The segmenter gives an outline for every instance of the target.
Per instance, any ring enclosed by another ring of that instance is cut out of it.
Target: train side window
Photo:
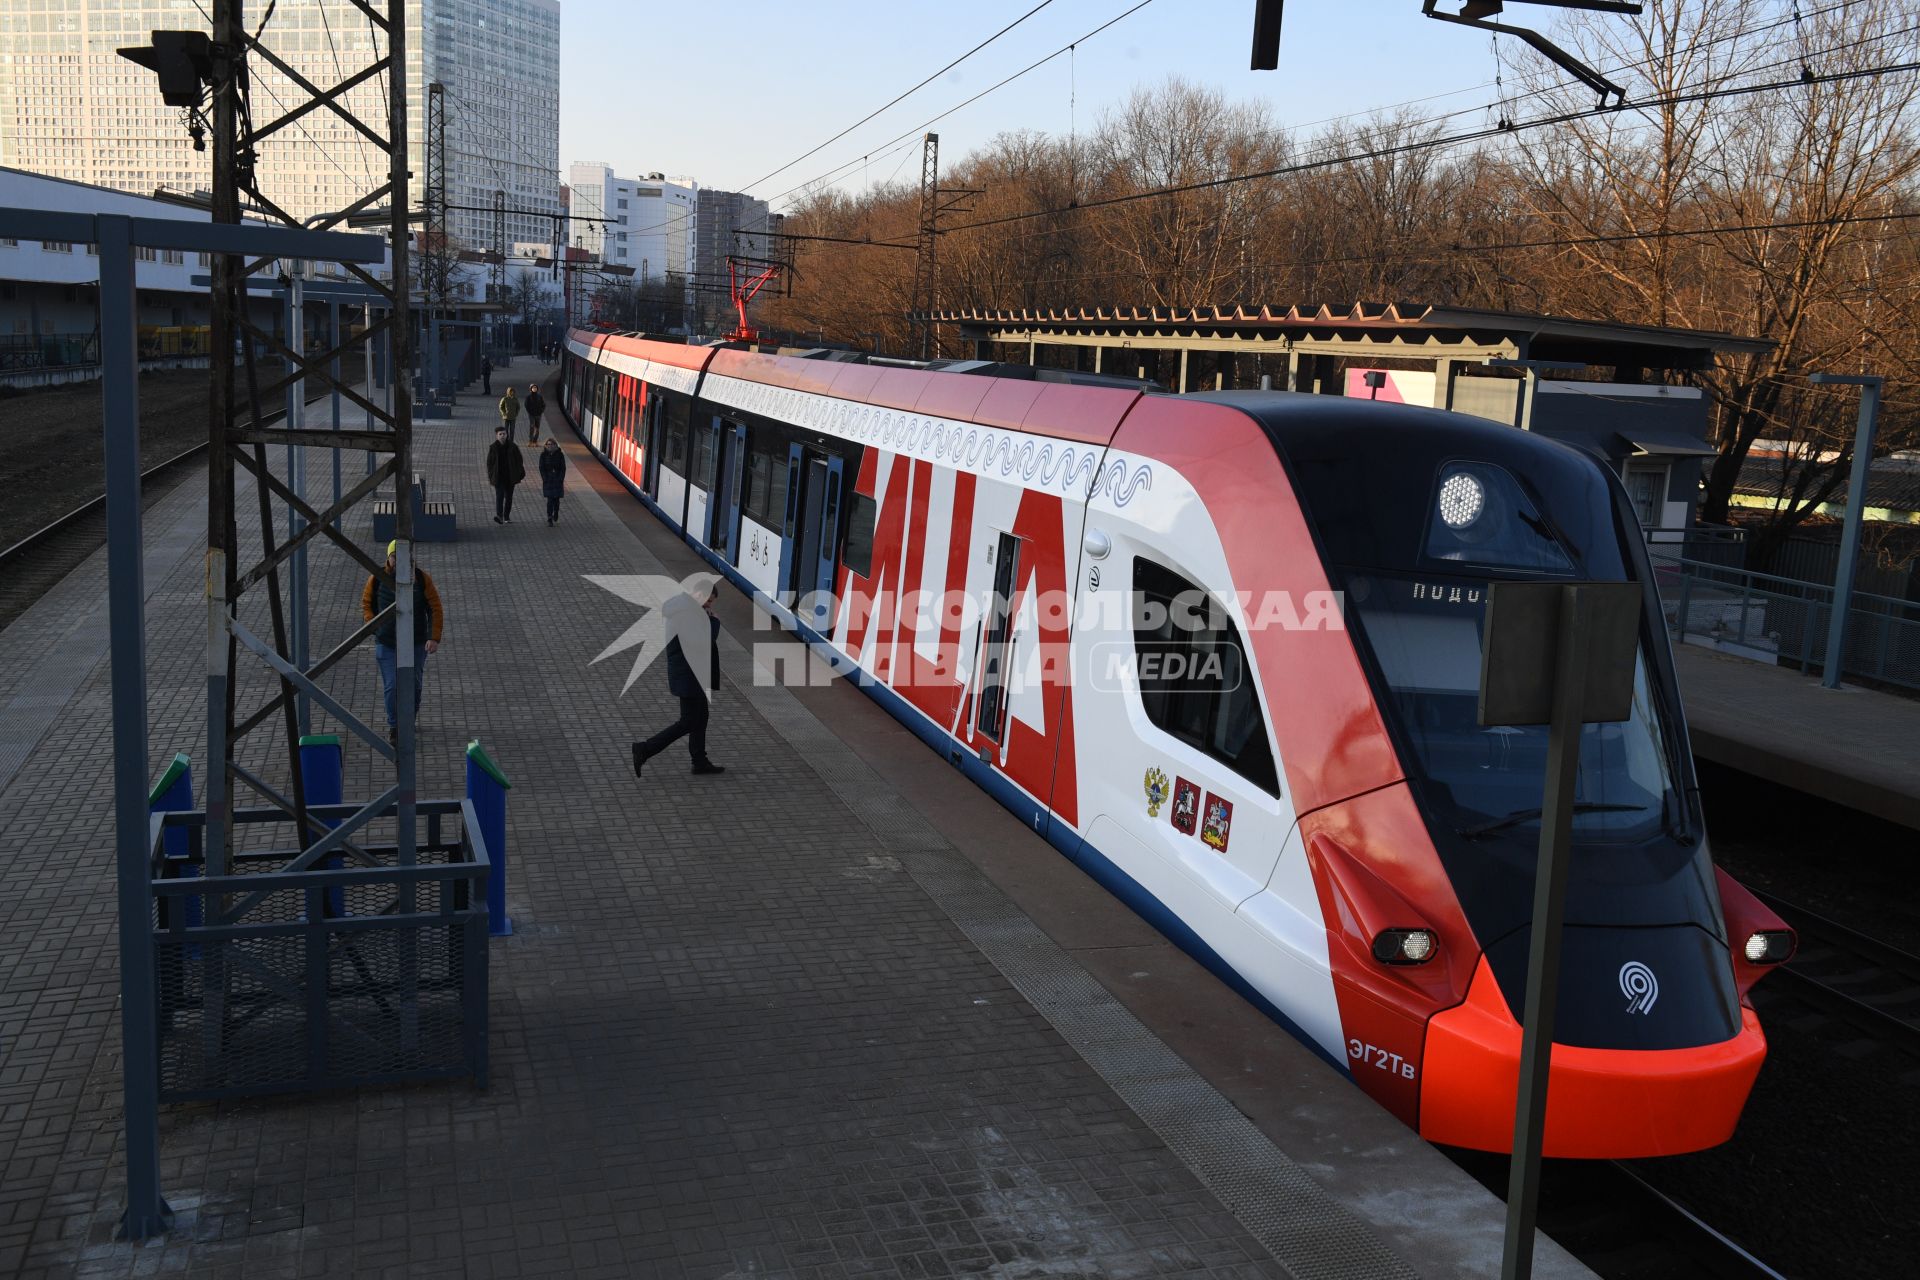
[[[699,488],[711,491],[713,487],[713,471],[714,457],[713,440],[714,432],[709,424],[704,422],[692,431],[693,442],[692,481]]]
[[[856,493],[852,496],[848,511],[847,531],[843,560],[852,573],[864,579],[870,577],[874,534],[877,514],[877,505],[873,497]]]
[[[754,451],[748,453],[741,505],[746,515],[762,525],[771,524],[767,512],[767,500],[771,493],[772,459],[767,453]]]
[[[670,395],[665,398],[666,423],[664,433],[665,440],[664,463],[683,476],[687,475],[687,460],[689,437],[689,405],[685,399],[677,395]]]
[[[1276,795],[1280,791],[1263,716],[1243,641],[1221,602],[1176,572],[1145,558],[1134,559],[1134,623],[1136,668],[1144,711],[1155,726],[1231,768],[1254,785]]]

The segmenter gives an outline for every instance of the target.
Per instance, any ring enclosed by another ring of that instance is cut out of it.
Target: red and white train
[[[1642,582],[1647,590],[1631,720],[1584,730],[1545,1152],[1557,1156],[1626,1157],[1695,1151],[1730,1137],[1766,1050],[1746,990],[1794,945],[1786,926],[1710,862],[1667,638],[1633,510],[1604,462],[1544,438],[1461,415],[1323,396],[1254,392],[1181,395],[973,361],[917,368],[682,345],[575,331],[565,351],[563,407],[581,434],[642,501],[799,634],[831,648],[877,700],[1059,849],[1429,1140],[1504,1152],[1512,1130],[1546,731],[1476,725],[1483,598],[1491,580],[1559,578]]]

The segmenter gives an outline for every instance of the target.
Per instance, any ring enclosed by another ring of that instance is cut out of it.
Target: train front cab
[[[1237,397],[1235,402],[1260,419],[1281,464],[1273,479],[1294,502],[1264,505],[1258,525],[1222,531],[1237,585],[1297,590],[1323,583],[1342,594],[1343,631],[1262,630],[1251,638],[1301,816],[1297,834],[1319,897],[1349,1068],[1362,1086],[1436,1143],[1505,1151],[1511,1139],[1546,729],[1480,728],[1475,717],[1486,586],[1498,579],[1652,581],[1631,509],[1600,461],[1541,438],[1449,414],[1298,397]],[[1740,945],[1752,931],[1783,927],[1711,865],[1659,603],[1648,586],[1632,719],[1584,729],[1546,1140],[1547,1155],[1598,1157],[1680,1154],[1729,1138],[1763,1058],[1766,1044],[1744,993],[1763,968],[1746,963]]]

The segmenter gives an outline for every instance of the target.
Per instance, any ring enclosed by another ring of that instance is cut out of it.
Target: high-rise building
[[[767,258],[769,243],[767,232],[773,229],[768,203],[741,193],[706,189],[699,190],[694,278],[698,287],[697,310],[700,326],[711,333],[730,327],[736,322],[728,292],[728,256]]]
[[[636,282],[690,276],[695,269],[699,184],[691,178],[668,178],[657,172],[638,178],[619,178],[609,166],[596,162],[575,162],[568,171],[572,213],[580,219],[572,223],[572,243],[591,252],[602,264],[632,268]]]
[[[180,0],[13,0],[0,6],[0,164],[146,195],[161,187],[190,192],[210,187],[211,153],[194,151],[180,110],[163,105],[152,73],[116,55],[116,48],[146,44],[153,30],[211,29],[203,7]],[[491,248],[495,192],[504,192],[507,207],[540,211],[507,216],[506,241],[551,242],[558,202],[559,0],[411,0],[405,37],[412,205],[420,208],[427,170],[424,117],[428,83],[444,85],[447,184],[450,207],[448,233],[465,249]],[[302,219],[339,208],[379,185],[387,170],[385,156],[334,112],[321,107],[261,143],[257,169],[263,193]],[[374,49],[384,47],[367,15],[349,0],[251,0],[243,11],[249,30],[263,21],[263,44],[315,85],[328,89],[368,64]],[[277,119],[306,94],[262,58],[251,59],[251,115],[256,126]],[[379,133],[387,130],[386,76],[359,84],[341,99]]]

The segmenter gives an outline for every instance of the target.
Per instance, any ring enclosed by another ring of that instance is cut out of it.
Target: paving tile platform
[[[454,418],[416,427],[419,469],[459,506],[460,540],[420,548],[450,612],[444,646],[429,662],[421,721],[420,794],[458,795],[466,740],[479,736],[509,776],[510,907],[518,932],[492,944],[491,1081],[164,1108],[161,1181],[179,1219],[170,1235],[136,1246],[112,1240],[123,1191],[103,555],[96,555],[0,636],[0,1276],[1038,1276],[1373,1277],[1486,1274],[1500,1208],[1351,1088],[1199,971],[1137,1003],[1115,997],[1157,952],[1135,922],[1110,925],[1111,948],[1038,927],[1020,905],[1043,876],[1083,931],[1117,905],[1056,856],[1008,877],[1012,840],[974,840],[1005,815],[909,798],[841,736],[890,732],[880,711],[756,681],[750,634],[729,630],[709,746],[728,774],[691,779],[678,746],[635,782],[626,746],[673,714],[657,669],[621,693],[631,653],[591,662],[640,612],[582,575],[680,574],[635,531],[635,509],[563,427],[572,473],[561,525],[545,527],[535,484],[522,489],[512,526],[494,525],[483,470],[492,399],[464,396]],[[187,750],[204,772],[200,484],[191,482],[149,510],[146,524],[151,759]],[[315,653],[357,626],[360,573],[330,550],[312,558]],[[1171,1047],[1149,1027],[1155,1001],[1243,1028],[1231,1045]],[[375,718],[380,688],[370,652],[329,673],[332,694]],[[375,757],[348,745],[347,795],[372,795]],[[1584,1274],[1544,1240],[1540,1275]],[[249,669],[238,697],[252,706],[271,686]],[[1296,1161],[1270,1136],[1292,1124]],[[265,734],[252,759],[274,776]],[[545,374],[522,363],[495,381]]]
[[[1836,691],[1823,688],[1818,675],[1773,666],[1691,645],[1675,645],[1676,668],[1693,748],[1699,757],[1913,828],[1920,828],[1920,700],[1846,684]]]

